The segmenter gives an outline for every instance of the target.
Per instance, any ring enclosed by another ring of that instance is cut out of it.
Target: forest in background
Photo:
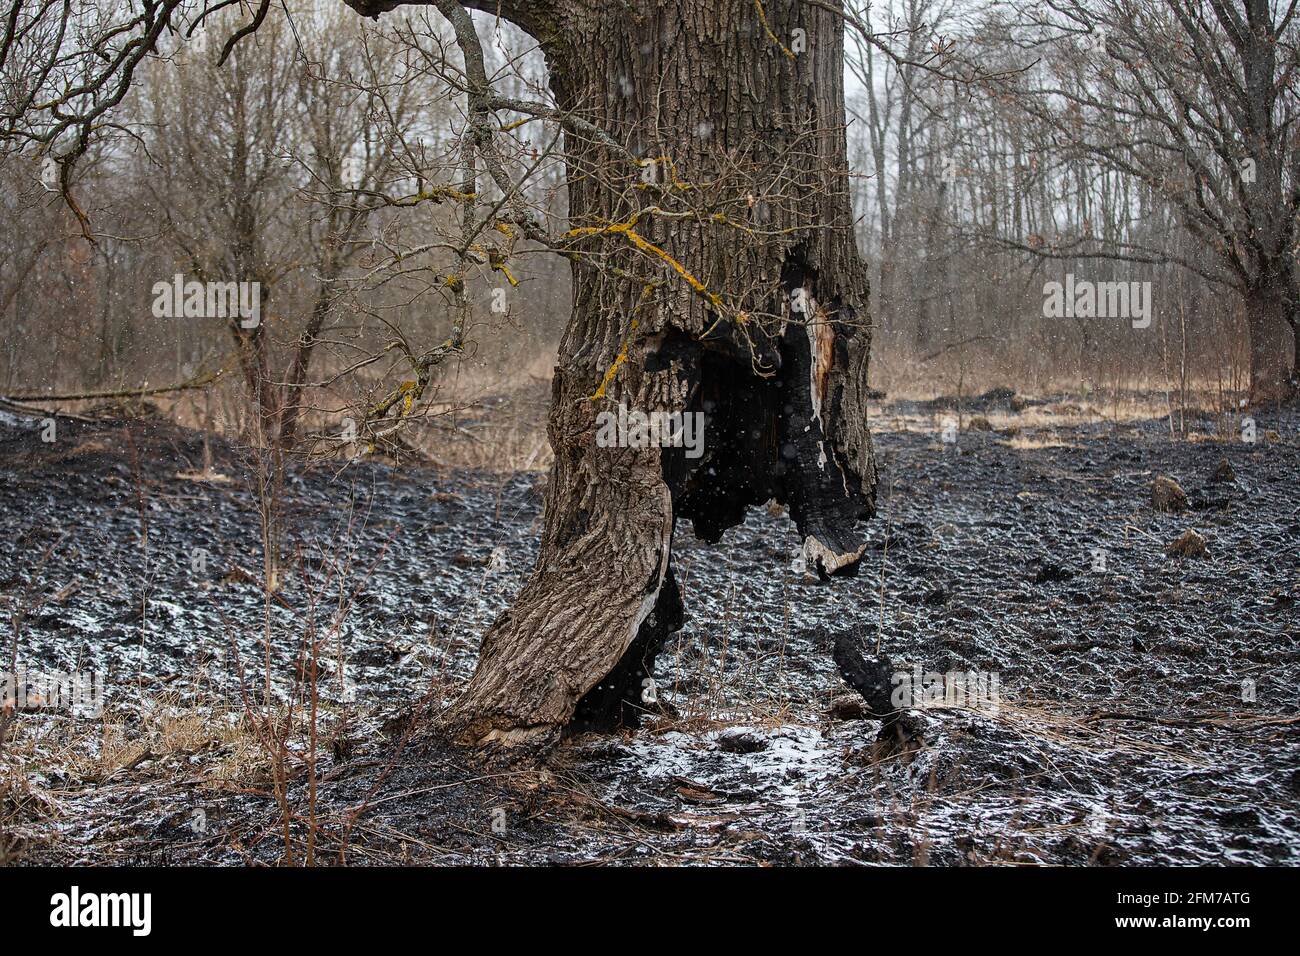
[[[849,8],[845,66],[850,171],[859,246],[870,267],[874,329],[872,386],[895,395],[973,394],[995,387],[1114,400],[1130,389],[1158,394],[1172,412],[1194,404],[1232,408],[1250,384],[1252,269],[1247,237],[1261,226],[1257,186],[1278,193],[1282,260],[1294,262],[1297,177],[1296,27],[1286,6],[1264,5],[1279,27],[1268,144],[1240,142],[1237,93],[1211,69],[1233,43],[1209,7],[1118,2],[1033,4],[901,0]],[[67,165],[70,209],[36,145],[0,153],[6,230],[0,236],[0,391],[11,397],[95,395],[200,385],[148,396],[187,423],[247,435],[252,361],[267,363],[260,405],[280,407],[287,438],[336,436],[418,375],[418,355],[461,324],[438,285],[437,266],[453,260],[454,165],[467,111],[449,26],[429,7],[369,22],[338,4],[299,4],[266,22],[218,65],[223,39],[242,23],[239,11],[215,13],[190,35],[166,36],[84,154]],[[508,265],[486,256],[464,295],[470,318],[453,370],[433,376],[413,442],[426,449],[456,430],[442,413],[521,389],[536,398],[522,414],[539,427],[554,352],[569,311],[569,263],[510,236]],[[259,282],[265,322],[237,345],[222,320],[153,315],[154,287],[175,277]],[[537,116],[503,133],[502,162],[543,221],[564,221],[565,203],[558,123]],[[506,95],[546,101],[544,64],[533,40],[505,21],[478,14],[491,82]],[[1046,283],[1149,283],[1149,319],[1044,315]],[[526,421],[506,438],[514,467],[545,458]],[[1274,318],[1274,353],[1293,351],[1292,334]],[[1294,280],[1290,276],[1281,311],[1294,323]],[[1148,84],[1139,67],[1152,62],[1162,73]],[[256,359],[236,354],[253,342]]]
[[[0,654],[0,864],[1180,864],[1278,864],[1298,861],[1296,543],[1297,87],[1297,0],[1076,0],[849,4],[834,0],[11,0],[0,41],[0,177],[8,223],[0,239]]]

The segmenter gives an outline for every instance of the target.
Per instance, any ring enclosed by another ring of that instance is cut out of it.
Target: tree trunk
[[[1286,283],[1263,281],[1245,293],[1245,306],[1250,352],[1250,404],[1257,405],[1284,400],[1294,393],[1296,349],[1295,335],[1289,318],[1296,309],[1295,296]]]
[[[791,0],[669,0],[510,2],[483,0],[463,5],[501,12],[540,39],[558,106],[607,132],[609,139],[566,130],[574,303],[556,366],[548,433],[556,457],[545,495],[545,522],[537,564],[513,606],[498,618],[483,639],[477,670],[447,719],[462,741],[549,742],[568,726],[603,727],[634,722],[652,698],[646,683],[664,639],[682,624],[683,607],[672,565],[672,535],[678,518],[691,522],[695,534],[712,542],[742,520],[747,508],[774,498],[790,507],[809,567],[824,575],[854,573],[864,544],[856,523],[874,511],[875,468],[865,411],[870,330],[866,270],[857,253],[847,176],[841,18],[829,10]],[[689,458],[684,447],[600,447],[597,415],[638,410],[704,415],[703,454]],[[367,7],[348,1],[366,13],[388,8],[388,0]]]

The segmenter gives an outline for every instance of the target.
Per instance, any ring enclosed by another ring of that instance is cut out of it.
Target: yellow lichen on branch
[[[698,294],[707,300],[714,308],[720,308],[722,304],[721,297],[708,289],[706,285],[693,275],[677,260],[665,250],[647,240],[634,230],[641,214],[637,213],[625,223],[617,223],[604,226],[580,227],[569,230],[564,236],[571,237],[605,234],[620,235],[640,251],[655,256],[668,265]]]
[[[507,255],[496,249],[488,251],[488,259],[490,267],[493,271],[502,273],[512,287],[517,287],[519,283],[514,277],[507,266]]]
[[[421,190],[411,196],[392,200],[386,200],[390,205],[407,207],[415,206],[422,202],[431,202],[437,206],[448,199],[453,199],[459,202],[466,202],[477,198],[477,194],[463,192],[447,186],[432,186]]]
[[[761,0],[754,0],[754,6],[758,13],[761,24],[768,37],[779,47],[785,56],[792,60],[796,58],[794,52],[784,45],[771,28],[768,22],[765,11]]]
[[[620,350],[611,366],[607,369],[598,388],[588,399],[593,402],[604,397],[622,365],[626,362],[633,336],[640,323],[634,316],[630,321],[629,331],[620,344]],[[637,304],[638,309],[653,292],[656,285],[648,283],[643,286],[641,297]]]
[[[630,340],[630,336],[623,343],[619,353],[612,364],[606,371],[598,388],[589,398],[590,401],[595,401],[605,397],[608,388],[615,378],[620,367],[626,362]],[[636,328],[636,321],[633,319],[632,327]]]
[[[721,307],[721,298],[715,293],[710,292],[704,284],[694,276],[679,262],[663,249],[645,239],[633,230],[629,228],[623,233],[637,248],[660,258],[672,268],[699,294],[704,297],[715,307]]]

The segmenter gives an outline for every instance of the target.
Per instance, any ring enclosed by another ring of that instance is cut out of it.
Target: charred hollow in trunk
[[[845,465],[823,430],[822,415],[837,416],[839,409],[821,409],[823,401],[842,402],[842,390],[828,394],[812,379],[815,371],[829,372],[834,357],[823,354],[819,365],[812,343],[817,333],[803,324],[789,324],[780,342],[781,373],[769,379],[756,376],[734,356],[676,335],[646,359],[647,371],[670,367],[687,370],[688,413],[699,413],[706,424],[706,451],[694,461],[679,446],[661,449],[662,477],[670,492],[674,520],[690,520],[695,536],[712,543],[742,520],[748,507],[774,500],[786,505],[804,537],[803,552],[807,565],[821,576],[855,575],[864,542],[855,524],[873,513],[873,498]],[[635,724],[653,701],[653,664],[666,639],[683,624],[683,604],[671,566],[653,608],[616,667],[579,701],[573,722],[573,729],[602,729]]]

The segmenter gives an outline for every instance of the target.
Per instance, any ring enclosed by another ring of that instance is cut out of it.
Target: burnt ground
[[[96,671],[105,681],[104,715],[21,710],[0,753],[0,859],[22,863],[278,863],[303,861],[311,820],[318,863],[847,863],[1300,864],[1300,631],[1296,621],[1300,412],[1259,412],[1256,443],[1216,435],[1218,418],[1192,418],[1192,439],[1172,441],[1165,418],[1112,419],[1066,402],[1009,405],[993,398],[962,410],[963,429],[943,439],[943,403],[890,403],[879,408],[880,506],[860,578],[822,583],[805,573],[789,519],[762,507],[713,546],[679,528],[677,558],[689,620],[658,661],[660,715],[633,733],[573,738],[539,764],[466,753],[442,744],[427,722],[471,673],[478,637],[521,584],[536,552],[541,476],[402,469],[371,463],[294,474],[290,488],[295,570],[280,596],[268,603],[261,590],[259,513],[240,479],[240,456],[218,446],[216,476],[199,474],[201,437],[161,422],[59,420],[56,441],[44,444],[32,419],[0,414],[0,596],[7,605],[3,652],[30,670]],[[834,669],[831,645],[847,629],[902,670],[993,672],[1000,682],[997,701],[910,710],[905,744],[878,746],[879,721],[863,716]],[[301,649],[312,626],[321,639],[317,760],[311,773],[309,722],[282,702],[302,698]],[[1175,478],[1190,499],[1182,514],[1153,511],[1149,485],[1159,473]],[[1204,557],[1167,556],[1166,546],[1190,527],[1206,538]],[[261,709],[268,672],[277,706]],[[1236,480],[1212,480],[1225,458]]]

